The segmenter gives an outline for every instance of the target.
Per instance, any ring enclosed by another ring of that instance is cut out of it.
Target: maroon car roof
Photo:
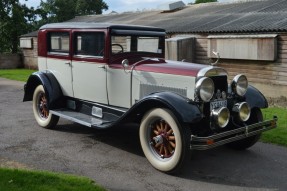
[[[107,28],[114,29],[135,30],[152,31],[165,32],[165,30],[161,28],[153,27],[149,26],[131,25],[127,25],[107,23],[103,23],[87,22],[64,22],[62,23],[55,23],[47,24],[41,27],[40,30],[43,29],[103,29]]]

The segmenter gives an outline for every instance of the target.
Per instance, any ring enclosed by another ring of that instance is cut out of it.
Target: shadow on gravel
[[[116,126],[112,128],[106,129],[100,130],[102,129],[95,129],[86,127],[78,124],[68,125],[65,124],[63,125],[60,124],[56,130],[57,131],[79,134],[84,134],[92,140],[101,142],[117,148],[123,150],[124,150],[133,154],[144,157],[144,155],[141,148],[138,131],[139,133],[139,126],[135,124],[129,124],[121,126]]]
[[[204,151],[192,151],[190,160],[187,163],[180,174],[174,175],[174,177],[197,181],[227,185],[248,187],[271,188],[277,188],[276,181],[280,182],[282,178],[276,172],[280,171],[279,167],[273,165],[270,157],[266,158],[267,155],[262,153],[260,148],[256,145],[249,150],[241,151],[234,151],[223,146],[215,149]],[[138,130],[139,132],[139,126],[132,124],[114,127],[113,129],[100,130],[88,128],[77,124],[69,125],[58,125],[59,127],[58,131],[70,133],[83,134],[87,135],[92,141],[98,141],[119,149],[135,154],[141,157],[144,157],[140,144]],[[271,168],[274,172],[270,171]]]

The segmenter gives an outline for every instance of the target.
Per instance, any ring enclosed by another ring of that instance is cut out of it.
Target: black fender
[[[24,87],[24,95],[23,102],[28,101],[32,101],[33,97],[33,94],[35,90],[38,85],[43,85],[43,87],[45,91],[48,103],[48,107],[49,109],[53,109],[61,107],[62,103],[63,94],[60,86],[57,80],[53,74],[45,71],[46,72],[36,72],[30,75],[30,76],[27,82]]]
[[[160,108],[158,107],[166,108],[170,109],[180,123],[195,123],[202,119],[203,117],[201,112],[197,105],[193,102],[187,98],[175,93],[171,92],[157,92],[159,93],[154,93],[144,97],[133,105],[129,110],[123,117],[124,118],[134,118],[130,116],[134,115],[132,114],[137,114],[141,115],[140,120],[146,112],[154,108]]]
[[[256,108],[266,108],[268,107],[268,103],[265,97],[259,90],[254,87],[250,85],[249,84],[247,91],[245,95],[246,101],[249,105],[251,109]]]

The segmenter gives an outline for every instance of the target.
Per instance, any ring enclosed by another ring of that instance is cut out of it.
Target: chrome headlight
[[[224,107],[223,107],[221,108],[220,108],[212,110],[211,114],[211,118],[216,124],[217,125],[221,128],[222,128],[226,127],[229,122],[230,117],[230,113],[228,109]]]
[[[232,89],[233,92],[240,96],[244,96],[247,90],[248,86],[248,81],[246,76],[241,74],[240,74],[236,76],[235,76],[233,80],[231,85]]]
[[[212,80],[210,78],[206,77],[203,77],[199,79],[196,84],[196,93],[199,98],[205,102],[206,102],[210,101],[213,96],[214,92],[214,84]]]
[[[245,102],[241,102],[243,103],[238,103],[234,105],[233,111],[235,111],[237,113],[238,117],[241,121],[245,122],[249,119],[251,114],[251,110],[249,104]]]

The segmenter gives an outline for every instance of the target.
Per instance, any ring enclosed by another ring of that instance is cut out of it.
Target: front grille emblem
[[[227,98],[226,92],[224,91],[222,91],[222,98],[225,99]]]
[[[221,98],[221,91],[218,89],[216,93],[216,98],[219,99]]]

